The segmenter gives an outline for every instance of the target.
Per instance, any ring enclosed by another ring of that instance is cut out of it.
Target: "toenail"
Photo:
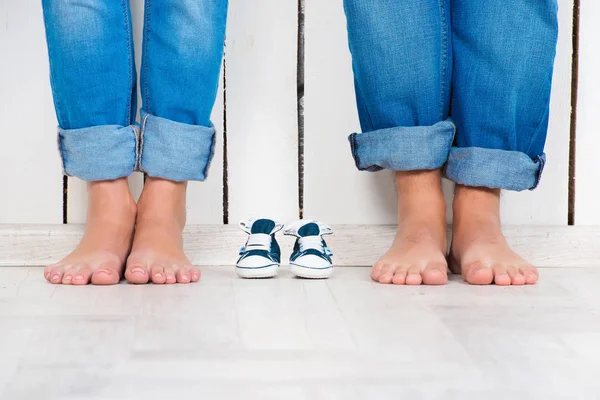
[[[160,273],[156,273],[155,276],[155,278],[161,278],[164,276]]]
[[[110,271],[103,269],[101,269],[95,272],[96,275],[101,274],[110,275]]]
[[[64,279],[66,281],[70,281],[72,280],[72,276],[65,276]]]
[[[139,267],[135,267],[133,268],[132,268],[131,272],[134,273],[140,273],[142,274],[146,271],[143,268]]]
[[[80,274],[77,275],[73,278],[79,280],[85,279],[84,278],[84,276]]]

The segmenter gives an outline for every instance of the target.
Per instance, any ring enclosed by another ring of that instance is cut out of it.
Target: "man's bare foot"
[[[100,285],[116,284],[120,281],[125,261],[131,245],[136,213],[136,205],[130,193],[127,180],[124,178],[113,181],[102,181],[88,183],[88,201],[87,220],[85,233],[78,247],[69,255],[57,263],[46,267],[44,273],[45,278],[50,282],[56,284],[62,284],[85,285],[89,283]]]
[[[186,215],[186,183],[148,177],[138,204],[138,214],[132,251],[127,261],[125,276],[130,283],[144,284],[150,281],[157,284],[189,283],[198,281],[200,277],[200,271],[192,265],[183,252],[182,232],[185,225]]]
[[[452,247],[451,252],[451,268],[454,273],[462,274],[464,280],[471,284],[484,285],[494,283],[498,285],[512,285],[535,284],[538,279],[538,272],[534,267],[511,250],[501,230],[500,213],[500,189],[475,188],[457,185],[453,205],[454,214]]]
[[[396,172],[396,179],[399,219],[397,235],[391,247],[373,267],[371,276],[373,280],[386,284],[411,285],[425,284],[430,285],[441,285],[447,283],[446,237],[445,203],[441,186],[441,175],[439,170],[429,171]]]

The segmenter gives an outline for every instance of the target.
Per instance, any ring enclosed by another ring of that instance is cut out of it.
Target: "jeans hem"
[[[531,190],[535,189],[539,184],[546,161],[546,154],[541,154],[533,159],[523,152],[475,147],[459,148],[454,147],[450,150],[450,154],[445,169],[445,174],[447,178],[455,182],[466,186],[483,187],[516,191]]]
[[[452,121],[449,119],[430,126],[402,127],[387,128],[359,134],[355,132],[348,137],[356,166],[359,170],[372,172],[384,169],[396,171],[430,170],[442,167],[447,160],[454,137],[455,127]]]
[[[104,125],[78,129],[58,129],[57,142],[62,164],[64,175],[80,178],[85,181],[113,180],[129,176],[135,168],[136,160],[136,147],[135,130],[130,126]]]
[[[216,136],[214,126],[191,125],[177,122],[149,114],[142,110],[142,124],[139,139],[139,170],[150,176],[162,178],[174,181],[187,181],[192,180],[203,181],[207,178],[208,172],[214,153]]]

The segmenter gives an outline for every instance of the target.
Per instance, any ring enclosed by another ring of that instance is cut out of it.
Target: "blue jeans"
[[[205,179],[213,153],[215,132],[209,118],[216,96],[223,51],[228,0],[146,0],[140,89],[142,101],[141,124],[136,124],[137,104],[137,87],[129,0],[42,0],[50,62],[51,83],[59,128],[58,140],[65,173],[88,181],[107,180],[128,176],[136,169],[153,176],[177,181]]]
[[[357,168],[372,171],[387,169],[398,171],[444,169],[448,178],[463,185],[516,190],[534,189],[538,184],[545,161],[543,150],[547,133],[552,75],[558,33],[557,0],[345,0],[350,49],[352,54],[357,104],[363,133],[350,135],[349,139]]]

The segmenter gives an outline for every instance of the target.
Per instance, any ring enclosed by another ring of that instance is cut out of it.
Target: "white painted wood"
[[[347,137],[351,132],[361,132],[356,108],[350,52],[348,48],[346,24],[343,8],[343,0],[306,0],[305,13],[305,79],[304,116],[305,120],[304,143],[304,211],[306,215],[332,223],[371,224],[396,223],[395,192],[393,174],[389,170],[372,173],[360,172],[355,167]]]
[[[229,219],[232,224],[250,215],[267,215],[277,219],[287,220],[298,217],[297,154],[296,53],[297,49],[297,1],[256,0],[251,2],[241,1],[231,2],[229,16],[226,45],[226,76],[229,197]]]
[[[505,226],[504,231],[511,246],[516,251],[538,267],[593,267],[600,266],[600,249],[597,245],[600,241],[600,227],[532,226]],[[26,265],[31,266],[49,264],[62,258],[76,246],[83,233],[83,225],[18,225],[0,225],[0,266]],[[334,251],[334,264],[338,266],[359,266],[372,265],[387,251],[393,240],[396,228],[392,225],[333,225],[334,235],[327,238],[328,245]],[[239,250],[246,240],[246,234],[233,225],[203,225],[189,225],[184,232],[184,246],[187,255],[194,265],[233,265],[237,259]],[[292,237],[277,235],[278,240],[282,248],[282,263],[287,263],[294,241]]]
[[[0,151],[0,223],[60,223],[62,219],[62,181],[60,161],[57,150],[57,125],[49,83],[48,60],[41,6],[39,1],[20,1],[0,0],[0,120],[2,124]]]
[[[350,153],[347,137],[350,132],[360,131],[356,109],[350,54],[348,50],[345,20],[341,0],[324,1],[306,0],[305,152],[305,213],[333,223],[350,223],[371,224],[392,223],[396,222],[396,208],[392,173],[384,171],[373,174],[357,171]],[[503,218],[506,224],[566,224],[568,193],[568,146],[569,138],[572,1],[560,0],[560,32],[551,105],[551,116],[547,147],[548,162],[542,183],[536,191],[521,193],[505,193],[503,197]],[[445,185],[450,221],[452,185],[446,181]]]
[[[593,0],[581,0],[580,29],[578,105],[577,107],[576,158],[575,224],[580,225],[595,225],[600,224],[600,190],[598,185],[600,181],[600,170],[598,166],[598,149],[600,149],[600,129],[598,125],[598,115],[600,111],[600,57],[598,50],[598,22],[600,18],[600,3]]]
[[[254,281],[237,279],[232,268],[205,267],[199,284],[95,287],[54,286],[44,281],[41,268],[0,268],[0,399],[21,399],[206,399],[372,400],[412,399],[481,400],[527,399],[531,400],[594,399],[600,396],[597,372],[600,366],[599,269],[542,269],[539,284],[528,287],[475,287],[464,284],[456,276],[444,287],[396,287],[371,283],[367,268],[339,268],[329,281],[294,280],[286,267],[278,279]]]
[[[214,156],[209,173],[209,179],[204,182],[190,182],[188,188],[188,202],[187,209],[188,223],[194,224],[205,223],[222,223],[223,173],[223,145],[222,141],[224,104],[222,84],[223,80],[221,76],[219,89],[212,115],[212,120],[217,132],[217,142]],[[69,223],[84,223],[86,218],[87,200],[86,183],[76,178],[69,178],[68,191],[68,205],[67,214]],[[144,7],[144,0],[131,0],[132,26],[134,34],[134,41],[138,82],[140,81],[139,71],[141,67]],[[135,172],[129,179],[130,190],[137,202],[143,188],[143,174]],[[138,109],[142,104],[141,96],[138,90]]]

